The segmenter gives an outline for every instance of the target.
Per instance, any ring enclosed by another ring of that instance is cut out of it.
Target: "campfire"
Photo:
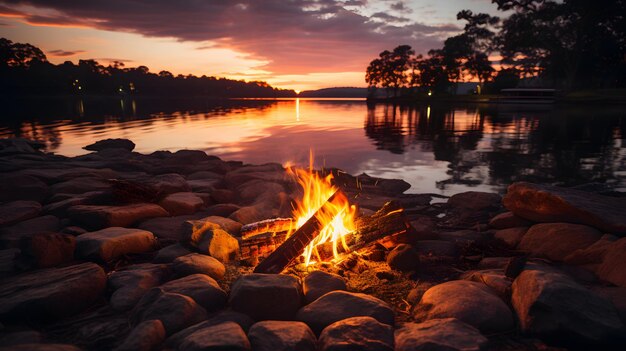
[[[302,198],[295,201],[291,218],[282,218],[270,219],[246,225],[242,229],[241,258],[253,262],[261,258],[265,258],[254,270],[259,273],[281,273],[288,265],[299,262],[306,266],[322,262],[339,261],[347,255],[384,240],[389,237],[407,233],[411,228],[405,218],[403,209],[396,204],[388,203],[371,216],[357,217],[357,206],[351,204],[347,196],[340,188],[333,184],[333,173],[324,174],[313,169],[313,157],[311,153],[308,168],[287,167],[288,172],[302,188]]]

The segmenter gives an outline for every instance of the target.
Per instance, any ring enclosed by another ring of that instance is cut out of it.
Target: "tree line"
[[[462,81],[477,81],[481,88],[491,92],[497,92],[501,89],[516,86],[521,79],[535,78],[543,85],[568,91],[575,90],[617,88],[626,88],[626,0],[511,0],[492,0],[499,10],[510,14],[504,19],[484,13],[475,14],[468,9],[457,13],[457,19],[466,21],[462,32],[445,40],[442,48],[429,50],[426,56],[419,55],[408,45],[400,45],[391,51],[385,50],[372,60],[366,70],[365,81],[371,89],[384,88],[388,95],[394,95],[420,92],[451,92]],[[497,66],[489,58],[492,54],[502,56]]]
[[[229,97],[291,97],[296,95],[295,91],[274,88],[264,82],[256,81],[248,82],[223,78],[189,75],[175,75],[167,71],[152,73],[147,66],[125,67],[124,62],[114,61],[106,67],[93,59],[81,60],[76,64],[69,61],[56,65],[49,62],[41,49],[26,43],[15,43],[5,38],[0,38],[0,93],[7,95],[121,95],[194,96]]]

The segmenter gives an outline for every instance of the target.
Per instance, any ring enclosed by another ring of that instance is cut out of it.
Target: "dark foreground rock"
[[[167,292],[181,294],[190,297],[209,312],[215,311],[223,308],[227,300],[227,294],[214,279],[207,275],[203,274],[194,274],[182,278],[170,281],[160,286],[160,288]]]
[[[319,339],[320,351],[346,351],[351,350],[374,351],[394,351],[394,332],[392,327],[386,324],[381,323],[372,317],[364,316],[344,319],[331,324],[322,331]]]
[[[220,262],[214,258],[203,254],[192,253],[187,255],[176,258],[173,262],[172,265],[174,272],[179,276],[183,276],[195,274],[205,274],[216,280],[222,279],[225,273],[225,266]]]
[[[233,284],[230,293],[229,303],[232,309],[239,312],[244,313],[256,320],[288,320],[292,319],[302,304],[302,294],[300,285],[296,278],[287,275],[275,274],[250,274],[241,277]]]
[[[316,337],[307,325],[301,322],[287,321],[262,321],[253,325],[250,329],[248,336],[251,346],[254,351],[316,351]]]
[[[445,318],[443,319],[434,319],[421,323],[407,323],[395,333],[395,345],[397,351],[428,351],[432,350],[461,351],[478,351],[484,348],[489,341],[475,328],[454,318]]]
[[[194,324],[198,323],[206,318],[206,311],[191,298],[187,296],[179,294],[166,292],[160,288],[155,288],[144,295],[132,312],[131,321],[137,324],[149,320],[159,320],[162,322],[167,335],[170,335]]]
[[[100,140],[92,144],[85,146],[84,149],[92,151],[100,151],[108,149],[123,149],[131,151],[135,148],[135,145],[131,140],[118,138],[116,139],[108,139]]]
[[[127,227],[146,219],[157,217],[166,217],[170,214],[157,204],[143,203],[121,206],[109,206],[83,205],[73,206],[68,209],[68,216],[74,221],[84,226],[85,228],[95,230],[110,227]]]
[[[537,224],[531,227],[522,238],[518,246],[519,249],[529,253],[534,256],[547,258],[554,261],[562,261],[574,251],[588,247],[600,239],[602,235],[599,231],[594,228],[585,225],[565,223],[545,223],[543,224]]]
[[[108,262],[118,258],[123,255],[134,253],[140,253],[152,250],[156,244],[156,239],[152,233],[144,230],[118,227],[111,227],[97,231],[85,233],[78,236],[76,240],[76,255],[82,258]]]
[[[306,303],[310,303],[314,301],[318,298],[329,292],[339,290],[347,290],[345,279],[337,275],[321,271],[314,271],[305,278],[303,284],[303,290],[306,302]]]
[[[30,320],[60,318],[80,312],[91,305],[102,296],[106,283],[106,275],[101,267],[92,263],[84,263],[77,265],[60,268],[53,268],[34,271],[3,280],[0,284],[0,318],[4,319],[13,320],[26,318]]]
[[[40,203],[35,201],[14,201],[0,205],[0,226],[4,226],[11,225],[20,221],[26,220],[37,216],[41,211],[42,207]]]
[[[178,350],[183,351],[223,350],[236,351],[246,351],[251,350],[250,343],[244,332],[239,325],[233,322],[227,322],[202,329],[196,331],[187,337],[180,345]]]
[[[597,268],[597,274],[601,279],[622,287],[626,287],[626,238],[623,238],[611,244],[604,255],[601,265]]]
[[[115,351],[150,351],[156,349],[165,339],[166,333],[163,324],[160,320],[146,320],[135,327],[126,338],[123,343],[116,348]]]
[[[609,197],[572,189],[522,182],[509,185],[507,193],[503,200],[504,206],[518,216],[536,222],[562,222],[586,224],[610,233],[626,235],[626,199]]]

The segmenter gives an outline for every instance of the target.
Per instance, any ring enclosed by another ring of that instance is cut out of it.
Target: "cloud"
[[[410,19],[405,17],[400,17],[391,15],[387,13],[382,12],[378,12],[371,15],[371,18],[377,18],[382,20],[386,22],[410,22]]]
[[[54,50],[51,50],[47,51],[47,54],[58,57],[68,57],[77,55],[85,53],[87,51],[81,50],[77,50],[69,51],[58,49]]]
[[[204,47],[227,48],[269,63],[256,68],[279,74],[298,74],[314,72],[362,71],[370,60],[381,51],[402,44],[412,45],[418,52],[424,53],[439,46],[445,38],[459,31],[458,26],[449,24],[429,25],[390,15],[385,19],[380,14],[374,17],[350,10],[348,4],[361,6],[366,1],[310,0],[270,0],[208,1],[186,0],[173,1],[163,0],[136,0],[132,1],[114,0],[103,1],[41,0],[0,0],[8,12],[17,13],[27,22],[35,25],[84,26],[106,30],[136,33],[149,37],[175,38],[180,41],[198,42],[200,49]]]

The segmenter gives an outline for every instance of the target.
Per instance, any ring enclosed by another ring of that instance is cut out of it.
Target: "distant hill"
[[[367,88],[345,87],[335,87],[333,88],[327,88],[316,90],[309,90],[300,92],[298,96],[300,97],[317,98],[367,98]]]

